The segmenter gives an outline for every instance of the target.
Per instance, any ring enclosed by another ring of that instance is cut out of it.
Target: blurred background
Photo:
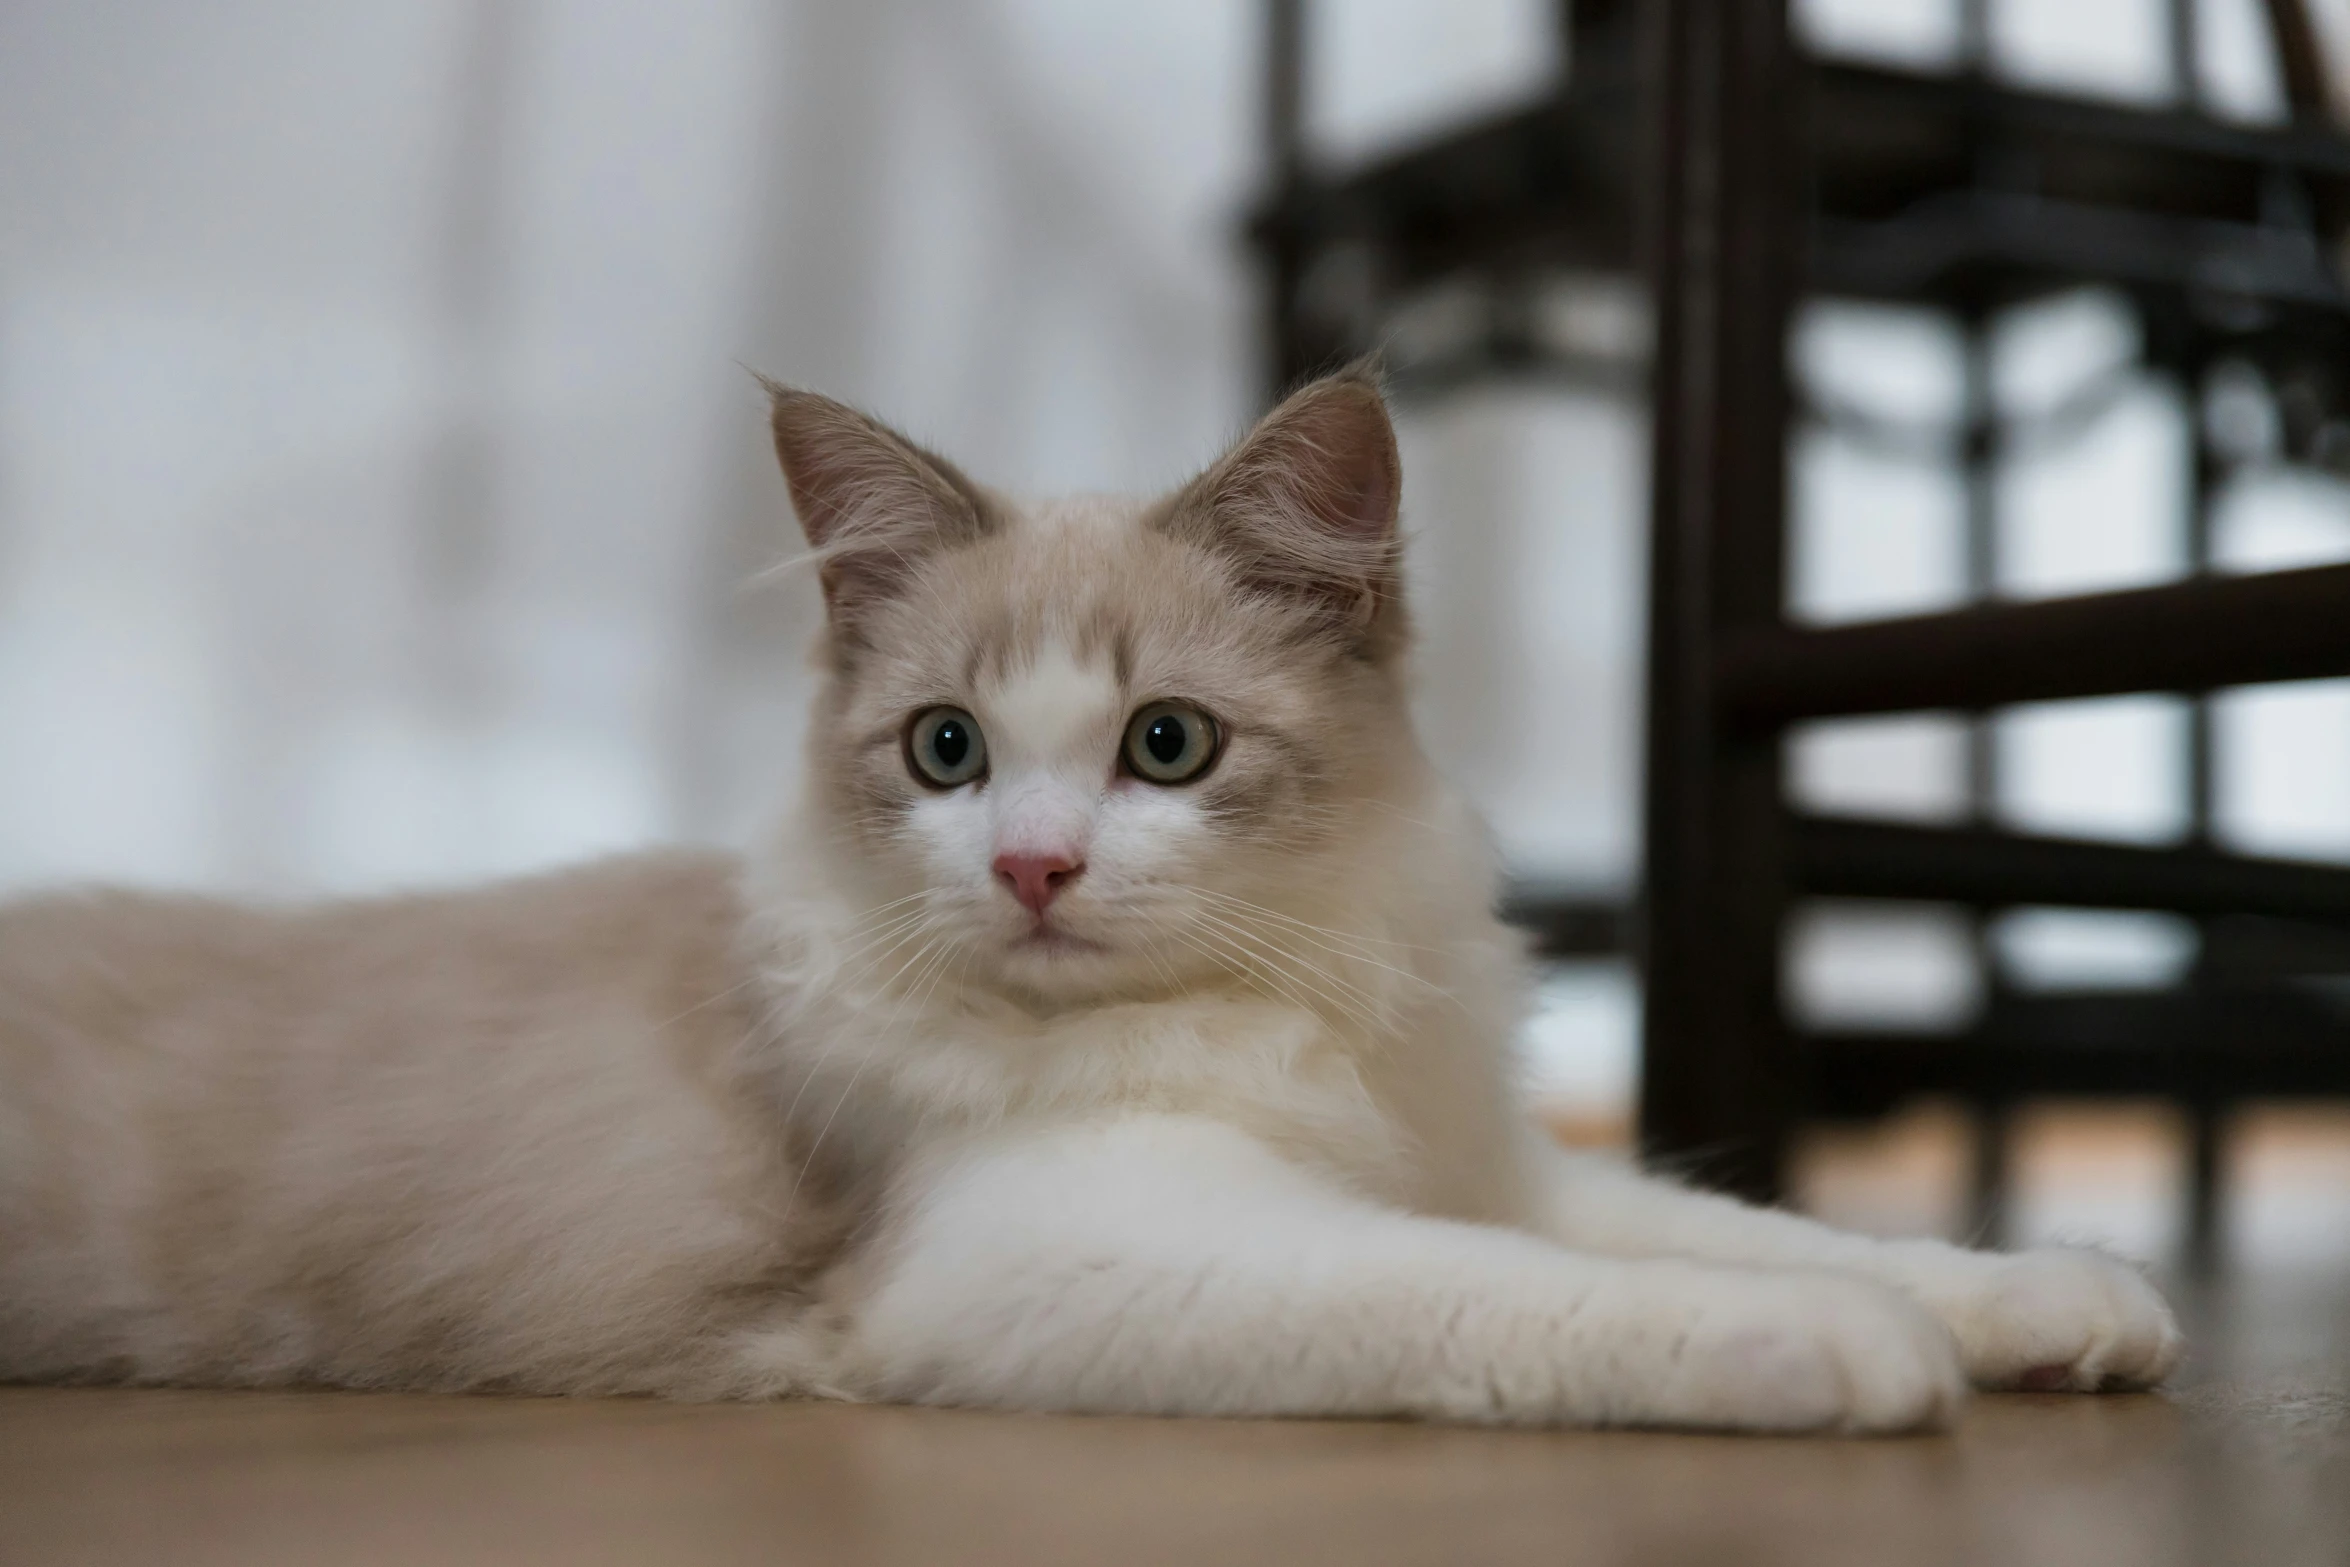
[[[1269,177],[1260,116],[1266,17],[1253,0],[667,0],[414,0],[402,5],[20,0],[0,10],[0,892],[91,878],[286,896],[357,893],[505,874],[659,841],[742,842],[792,775],[818,606],[805,582],[750,584],[796,537],[765,439],[753,368],[860,403],[1012,490],[1160,488],[1201,465],[1263,405],[1262,285],[1242,217]],[[1584,373],[1461,384],[1399,374],[1427,740],[1488,813],[1512,875],[1602,902],[1638,881],[1649,311],[1635,283],[1598,273],[1560,278],[1544,299]],[[1996,408],[2042,432],[2000,454],[1997,594],[2032,597],[2159,582],[2189,570],[2185,497],[2199,440],[2228,451],[2209,547],[2222,571],[2350,561],[2350,487],[2320,463],[2281,461],[2290,412],[2253,376],[2190,396],[2149,372],[2127,303],[2088,287],[2001,314],[1986,339]],[[1968,368],[1958,332],[1930,311],[1845,303],[1803,307],[1790,354],[1809,403],[1857,415],[1802,422],[1792,439],[1789,613],[1828,623],[1955,604],[1970,592],[1957,458],[1927,432],[1959,418]],[[1990,982],[2049,990],[2167,985],[2195,959],[2195,928],[2171,915],[2009,910],[1982,943],[1951,909],[1819,905],[1799,917],[1787,952],[1788,1005],[1801,1018],[1930,1028],[1968,1017]],[[1364,160],[1543,89],[1559,67],[1557,8],[1545,0],[1327,0],[1312,8],[1305,133],[1317,161]],[[1997,0],[1980,46],[1962,40],[1960,0],[1798,0],[1794,24],[1809,50],[1933,71],[1982,46],[1993,77],[2084,99],[2161,106],[2178,98],[2166,0]],[[1995,722],[1997,818],[2027,830],[2154,844],[2178,838],[2188,810],[2182,699],[2132,696],[2010,709]],[[2314,681],[2220,697],[2212,832],[2231,848],[2350,863],[2350,682]],[[2036,1110],[2018,1125],[2011,1231],[2026,1239],[2089,1230],[2153,1257],[2175,1244],[2178,1133],[2165,1110]],[[2230,1247],[2251,1262],[2350,1268],[2350,1133],[2336,1111],[2248,1109],[2230,1146]],[[1622,1142],[1634,1093],[1640,997],[1629,963],[1602,954],[1554,966],[1527,1036],[1528,1071],[1567,1135]],[[1960,1120],[1934,1105],[1803,1144],[1798,1195],[1856,1223],[1956,1231],[1968,1223]],[[1813,725],[1789,749],[1793,797],[1844,812],[1935,820],[1961,812],[1969,761],[1958,720],[1909,717]],[[2199,0],[2194,97],[2215,118],[2277,124],[2287,109],[2262,0]],[[1403,367],[1445,328],[1440,295],[1391,331]],[[2313,6],[2331,60],[2350,62],[2350,0]]]

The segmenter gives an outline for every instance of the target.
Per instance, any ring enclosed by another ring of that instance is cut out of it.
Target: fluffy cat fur
[[[2087,1251],[2001,1255],[1863,1239],[1560,1152],[1536,1133],[1512,1090],[1509,1043],[1525,997],[1518,943],[1493,919],[1487,847],[1407,727],[1394,439],[1374,380],[1350,371],[1299,391],[1208,472],[1167,498],[1016,504],[849,408],[773,387],[775,442],[828,598],[823,680],[797,803],[751,858],[647,854],[478,891],[279,912],[109,891],[39,897],[0,912],[0,1377],[31,1379],[852,1398],[1051,1409],[1884,1432],[1946,1422],[1968,1383],[2088,1389],[2159,1382],[2180,1350],[2170,1312],[2134,1271]],[[1210,715],[1223,747],[1196,781],[1161,787],[1119,761],[1131,714],[1166,699]],[[909,723],[940,706],[964,711],[985,738],[985,772],[943,789],[914,776]]]

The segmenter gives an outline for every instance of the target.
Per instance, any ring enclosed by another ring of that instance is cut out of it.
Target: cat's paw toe
[[[2154,1287],[2129,1265],[2092,1251],[2052,1249],[1993,1259],[1966,1288],[1944,1301],[1942,1315],[1959,1343],[1969,1377],[1979,1386],[2032,1391],[2086,1391],[2151,1387],[2161,1382],[2177,1364],[2184,1343],[2171,1311]]]
[[[1929,1314],[1891,1290],[1856,1281],[1817,1279],[1786,1284],[1692,1330],[1684,1345],[1682,1375],[1707,1413],[1701,1423],[1751,1430],[1882,1433],[1938,1428],[1948,1424],[1964,1401],[1966,1384],[1952,1338]]]

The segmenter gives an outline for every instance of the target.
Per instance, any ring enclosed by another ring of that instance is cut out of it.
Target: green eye
[[[1129,769],[1138,777],[1157,784],[1172,785],[1190,781],[1205,772],[1217,756],[1219,737],[1215,722],[1200,710],[1178,702],[1155,703],[1140,710],[1129,724],[1124,743],[1124,758]]]
[[[907,733],[906,750],[909,766],[919,780],[934,787],[951,788],[971,781],[984,774],[986,763],[985,743],[979,727],[968,713],[952,707],[934,707],[917,715]]]

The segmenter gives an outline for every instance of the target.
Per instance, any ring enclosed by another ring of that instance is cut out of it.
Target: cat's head
[[[827,836],[881,965],[916,981],[935,968],[1047,1004],[1149,991],[1251,966],[1251,932],[1300,930],[1294,910],[1357,880],[1365,819],[1411,796],[1424,768],[1407,720],[1398,668],[1406,637],[1397,530],[1400,465],[1376,379],[1357,369],[1306,386],[1196,479],[1158,500],[1079,499],[1016,505],[869,418],[818,395],[772,386],[774,436],[796,509],[819,563],[827,610],[825,686],[814,717],[808,827]]]

